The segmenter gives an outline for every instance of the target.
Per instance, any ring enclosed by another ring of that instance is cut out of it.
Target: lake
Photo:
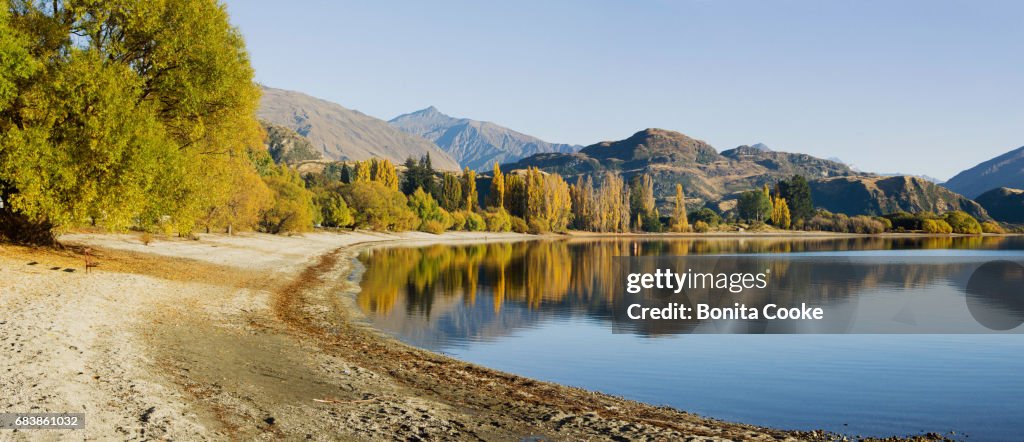
[[[710,417],[786,429],[823,429],[852,436],[904,435],[935,431],[976,440],[1024,440],[1024,335],[1020,263],[1024,262],[1024,237],[780,238],[640,239],[576,239],[369,249],[359,257],[363,270],[358,304],[375,326],[411,344],[485,366],[533,378],[599,391],[657,405],[664,404]],[[631,303],[662,303],[671,301],[754,305],[806,303],[823,306],[830,314],[829,321],[633,320],[625,313]],[[623,275],[638,268],[649,270],[668,266],[677,269],[758,269],[771,275],[768,288],[737,294],[696,289],[682,294],[628,295]]]

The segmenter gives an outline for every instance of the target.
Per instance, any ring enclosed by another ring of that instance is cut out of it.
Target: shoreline
[[[60,251],[0,245],[1,307],[11,314],[0,323],[0,346],[17,351],[0,368],[5,387],[0,387],[0,411],[87,412],[85,437],[201,439],[269,439],[313,437],[318,440],[392,440],[396,439],[515,440],[537,436],[549,440],[635,439],[680,440],[695,436],[711,440],[829,440],[836,436],[818,432],[795,432],[721,421],[586,390],[538,381],[471,364],[405,344],[371,326],[354,303],[360,285],[352,276],[354,257],[368,248],[556,238],[591,240],[595,236],[474,233],[354,233],[317,233],[293,238],[259,234],[200,236],[199,240],[161,239],[145,246],[137,235],[73,234],[61,239],[72,247]],[[85,275],[75,248],[88,245],[98,251],[100,267]],[[84,437],[80,430],[56,430],[49,432],[72,438]],[[33,436],[22,430],[14,438]],[[629,239],[662,237],[644,234]]]

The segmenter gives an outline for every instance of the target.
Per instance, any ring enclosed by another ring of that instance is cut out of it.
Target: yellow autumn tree
[[[791,216],[787,201],[784,198],[778,197],[773,200],[773,207],[770,219],[772,224],[777,227],[784,229],[789,229],[791,224]]]
[[[676,183],[675,202],[675,207],[673,212],[672,225],[672,230],[676,232],[686,232],[690,230],[690,227],[688,222],[683,189],[682,184]]]
[[[465,210],[472,212],[478,207],[478,195],[476,181],[476,172],[466,167],[463,172],[462,181],[462,191],[465,202]]]
[[[504,210],[505,200],[505,180],[497,160],[494,164],[493,174],[488,198],[490,202],[489,206],[500,210]]]

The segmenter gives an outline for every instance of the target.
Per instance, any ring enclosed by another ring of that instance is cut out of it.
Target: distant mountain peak
[[[1000,187],[1017,188],[1024,188],[1024,146],[1018,148],[977,165],[961,172],[943,184],[947,188],[971,198],[977,197],[986,192]]]
[[[412,114],[438,114],[448,116],[443,113],[436,107],[433,105],[431,105],[427,107],[418,111],[413,112]]]
[[[258,116],[263,120],[289,128],[308,139],[315,149],[330,160],[363,160],[371,158],[385,158],[399,164],[409,157],[417,158],[427,153],[431,154],[434,167],[443,170],[460,170],[458,162],[433,143],[400,130],[383,121],[332,102],[298,92],[271,88],[264,85]]]
[[[539,139],[490,122],[452,117],[441,112],[433,105],[421,110],[397,116],[389,121],[392,126],[407,133],[421,137],[433,142],[457,160],[462,166],[477,170],[490,170],[495,162],[502,163],[511,162],[533,154],[557,152],[561,153],[574,152],[582,146],[549,143]]]
[[[754,144],[750,145],[751,148],[764,152],[772,152],[772,148],[771,150],[766,144],[759,142]]]
[[[682,133],[677,131],[656,128],[647,128],[640,131],[631,136],[630,139],[654,137],[658,137],[678,139],[693,139]]]

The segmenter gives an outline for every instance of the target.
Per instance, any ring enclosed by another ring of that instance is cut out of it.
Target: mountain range
[[[655,195],[663,207],[671,206],[676,182],[685,186],[688,206],[708,205],[722,212],[732,209],[739,192],[773,184],[797,174],[807,177],[817,206],[835,212],[854,214],[882,214],[898,210],[943,212],[960,209],[986,220],[991,206],[999,219],[1016,215],[1002,215],[1020,203],[1021,194],[1013,188],[1024,188],[1024,146],[964,171],[940,186],[925,177],[897,174],[877,174],[862,172],[836,159],[822,159],[807,154],[776,151],[759,142],[719,152],[707,143],[675,131],[650,128],[621,140],[600,142],[586,147],[551,143],[494,123],[446,115],[433,106],[384,121],[328,101],[291,91],[264,87],[259,115],[269,136],[268,149],[277,161],[295,164],[323,158],[327,160],[361,160],[373,157],[389,159],[396,163],[430,154],[436,169],[453,171],[464,167],[487,172],[496,161],[507,171],[536,167],[572,180],[585,174],[599,178],[604,170],[620,173],[626,178],[646,172],[654,178]],[[986,193],[983,205],[972,201],[987,191],[1004,187],[1011,189]]]
[[[261,104],[257,114],[259,118],[271,123],[289,128],[308,139],[325,158],[331,160],[363,160],[375,157],[388,159],[400,165],[409,157],[418,158],[429,153],[434,167],[440,170],[460,170],[459,163],[435,144],[421,137],[409,134],[395,128],[384,121],[344,107],[338,104],[297,92],[271,88],[263,86]]]
[[[1002,187],[1019,189],[1024,188],[1024,147],[1020,147],[997,157],[979,164],[958,174],[943,184],[946,188],[971,198],[975,198],[988,191]]]
[[[430,140],[450,155],[464,167],[482,171],[492,168],[495,162],[502,163],[510,162],[538,153],[565,153],[577,151],[581,146],[551,143],[542,140],[490,122],[451,117],[431,106],[418,111],[401,115],[389,121],[391,125],[405,132]]]
[[[571,181],[582,175],[600,176],[602,171],[615,171],[627,178],[645,173],[653,177],[655,198],[666,208],[674,196],[674,185],[681,182],[686,192],[688,206],[709,205],[720,212],[733,209],[739,192],[770,185],[798,174],[808,178],[816,205],[829,210],[851,214],[883,214],[899,210],[944,212],[950,210],[964,210],[980,218],[987,219],[986,211],[978,204],[922,178],[905,176],[885,177],[856,171],[845,164],[804,154],[773,151],[765,146],[743,146],[719,152],[707,143],[677,132],[661,129],[645,129],[623,140],[602,142],[586,147],[575,153],[557,153],[537,154],[503,166],[504,171],[536,167],[550,173],[557,173]]]
[[[854,171],[842,164],[802,154],[794,154],[747,146],[742,146],[720,153],[706,142],[689,137],[681,133],[662,129],[650,128],[638,132],[623,140],[602,142],[586,147],[575,153],[555,153],[539,154],[502,166],[508,170],[536,167],[548,172],[561,174],[570,181],[581,175],[599,175],[605,171],[619,172],[626,178],[648,172],[654,179],[656,199],[668,201],[673,196],[675,183],[683,183],[690,204],[718,201],[733,193],[759,187],[798,174],[815,177],[856,175]]]

